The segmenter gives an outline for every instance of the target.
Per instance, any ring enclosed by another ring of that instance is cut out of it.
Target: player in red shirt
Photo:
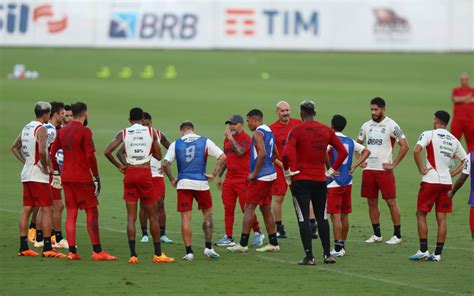
[[[233,233],[234,216],[236,204],[238,199],[242,213],[245,209],[248,184],[247,176],[249,171],[250,159],[251,136],[246,133],[243,128],[243,118],[239,115],[233,115],[224,123],[230,125],[226,130],[226,137],[224,141],[224,152],[226,156],[226,163],[217,180],[217,186],[222,192],[222,198],[224,206],[225,216],[225,229],[226,233],[223,238],[215,243],[218,246],[234,246]],[[259,223],[255,215],[253,227],[254,235],[253,245],[259,246],[263,245],[264,236],[260,230]],[[227,168],[227,172],[224,183],[222,181],[222,176]]]
[[[461,86],[452,90],[452,100],[454,104],[453,118],[451,126],[451,131],[454,136],[460,140],[463,134],[467,143],[468,150],[469,152],[474,151],[474,88],[469,86],[469,77],[467,73],[462,73],[460,77]]]
[[[291,189],[300,231],[301,238],[306,255],[304,259],[298,263],[302,265],[316,265],[312,250],[312,235],[309,220],[310,204],[313,203],[314,213],[318,223],[319,233],[324,252],[324,263],[335,263],[335,259],[330,255],[330,240],[329,225],[326,215],[326,178],[333,176],[348,155],[347,150],[331,128],[313,119],[316,114],[314,102],[310,101],[303,101],[300,106],[301,116],[304,123],[294,128],[288,136],[288,141],[283,152],[283,163],[286,177],[291,178]],[[326,151],[329,144],[336,150],[338,155],[331,168],[326,172],[325,167]]]
[[[87,126],[88,113],[86,104],[81,102],[72,104],[73,119],[65,128],[60,129],[51,149],[51,153],[53,169],[53,178],[51,185],[55,188],[60,189],[64,187],[66,207],[67,211],[66,226],[66,232],[69,245],[68,260],[79,260],[80,258],[77,253],[76,238],[76,229],[77,217],[79,209],[85,210],[87,218],[87,228],[93,247],[92,260],[117,260],[117,258],[103,251],[100,243],[99,224],[98,219],[99,215],[97,207],[99,203],[97,197],[100,192],[100,181],[91,130],[85,126]],[[64,164],[62,168],[61,175],[59,175],[59,165],[56,156],[56,152],[62,148],[64,155]]]

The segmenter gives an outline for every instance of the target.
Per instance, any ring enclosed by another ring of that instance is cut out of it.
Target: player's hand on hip
[[[383,163],[383,169],[387,171],[393,170],[395,167],[393,164],[387,163]]]
[[[95,176],[94,175],[93,180],[95,187],[95,196],[98,196],[100,194],[101,188],[101,183],[100,178],[99,176]]]
[[[216,184],[218,189],[221,190],[222,190],[223,186],[223,182],[221,177],[219,177],[217,178],[217,182]]]
[[[175,188],[177,187],[178,180],[174,179],[171,181],[171,185]]]
[[[122,165],[118,167],[118,170],[123,174],[125,174],[125,172],[127,168],[127,166],[124,166]]]
[[[447,192],[448,199],[449,198],[453,198],[454,196],[453,191],[451,190]]]
[[[433,169],[431,168],[427,168],[425,167],[420,170],[421,175],[425,175],[431,170]]]
[[[208,179],[209,182],[212,182],[214,180],[215,176],[214,174],[210,173],[205,173],[205,175]]]
[[[42,173],[47,174],[48,174],[49,176],[50,172],[49,166],[45,167],[44,167],[40,165],[39,166],[39,167]]]
[[[252,172],[251,174],[249,174],[248,178],[247,176],[247,181],[255,181],[256,177]]]
[[[52,172],[53,178],[52,176],[51,186],[54,188],[59,190],[62,189],[62,182],[61,177],[58,170],[57,172],[56,170]]]
[[[365,161],[361,163],[360,166],[362,168],[366,168],[367,166],[367,162]]]

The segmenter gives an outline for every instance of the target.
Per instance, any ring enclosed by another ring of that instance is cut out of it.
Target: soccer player
[[[66,125],[72,121],[73,117],[71,106],[72,105],[64,105],[64,117],[63,124]]]
[[[406,155],[409,149],[406,138],[398,124],[392,119],[385,115],[385,102],[381,97],[377,97],[371,100],[370,106],[372,119],[363,124],[360,130],[357,142],[361,144],[365,144],[371,153],[363,172],[362,177],[361,196],[368,199],[369,214],[374,233],[365,243],[378,243],[383,242],[380,225],[380,212],[378,204],[378,193],[380,191],[389,208],[394,227],[394,231],[393,236],[385,243],[390,244],[400,244],[402,241],[401,235],[400,214],[400,210],[396,201],[396,189],[394,173],[393,171]],[[393,148],[395,141],[399,144],[400,149],[396,159],[392,161]]]
[[[275,144],[280,154],[275,162],[275,167],[277,174],[277,178],[274,183],[272,188],[273,202],[273,214],[275,219],[277,230],[277,236],[280,238],[288,238],[282,222],[282,206],[288,186],[284,174],[283,175],[282,154],[289,132],[296,126],[302,124],[301,120],[290,117],[291,109],[290,111],[290,106],[286,101],[281,101],[276,104],[276,113],[278,116],[278,120],[277,120],[269,126],[275,138]],[[314,218],[312,221],[314,226],[315,224]]]
[[[474,241],[474,177],[473,179],[474,173],[474,152],[470,152],[465,162],[463,170],[461,175],[456,182],[450,192],[448,192],[448,197],[453,198],[456,193],[463,185],[468,177],[471,176],[471,181],[470,196],[468,202],[470,209],[470,218],[469,216],[471,236]]]
[[[20,218],[19,229],[20,227],[20,248],[17,256],[38,256],[39,254],[29,249],[27,237],[28,229],[28,219],[34,207],[40,207],[43,216],[42,225],[44,232],[44,239],[42,257],[66,258],[66,255],[59,253],[52,248],[51,239],[51,231],[52,227],[51,222],[53,200],[49,180],[50,165],[48,161],[47,140],[47,131],[43,124],[47,123],[50,117],[51,105],[46,102],[37,102],[34,108],[36,119],[27,124],[15,141],[11,149],[13,153],[24,165],[21,174],[21,181],[23,184],[23,209]]]
[[[226,233],[223,238],[215,243],[218,246],[234,246],[233,231],[234,217],[236,204],[238,199],[242,211],[244,213],[247,196],[248,181],[247,178],[249,172],[250,160],[251,137],[244,131],[243,124],[243,118],[239,115],[233,115],[224,123],[229,125],[225,133],[226,137],[224,141],[224,152],[226,155],[226,162],[224,167],[217,180],[217,186],[222,192],[222,200],[224,205],[225,223],[225,229]],[[259,223],[255,215],[253,226],[252,226],[254,233],[253,245],[258,246],[263,246],[264,235],[260,231]],[[227,172],[224,183],[222,177],[227,167]]]
[[[52,146],[51,151],[53,170],[53,179],[51,184],[54,188],[59,189],[64,188],[67,213],[66,222],[66,231],[69,248],[68,260],[79,260],[80,258],[77,252],[76,239],[76,229],[77,217],[79,210],[85,210],[87,219],[87,230],[92,243],[93,251],[92,259],[97,261],[102,260],[117,260],[117,258],[102,250],[100,240],[98,202],[97,196],[99,195],[101,186],[91,129],[87,127],[88,112],[86,103],[78,102],[71,105],[73,116],[73,120],[64,127],[60,129]],[[57,156],[56,156],[59,149],[63,150],[64,157],[61,175],[59,173],[59,166]]]
[[[170,145],[163,162],[163,168],[172,185],[177,188],[177,209],[181,216],[181,230],[186,251],[186,255],[182,258],[186,261],[192,261],[194,258],[192,247],[192,238],[191,221],[193,202],[194,198],[198,204],[198,209],[202,211],[204,218],[202,226],[205,238],[205,244],[204,255],[212,259],[219,259],[219,255],[212,247],[213,220],[212,207],[212,198],[208,182],[213,180],[221,170],[225,161],[226,157],[222,150],[217,147],[213,141],[195,133],[193,122],[185,121],[180,124],[180,132],[182,136]],[[217,164],[212,174],[206,174],[207,159],[208,155],[217,158]],[[171,171],[171,163],[175,160],[177,161],[178,173],[178,179],[175,179]]]
[[[275,139],[271,130],[267,125],[263,124],[263,113],[257,109],[253,109],[247,113],[247,123],[249,128],[253,133],[251,145],[250,160],[250,173],[247,178],[249,182],[247,193],[247,199],[244,213],[242,231],[240,243],[227,248],[228,251],[235,252],[248,252],[248,247],[249,233],[254,223],[255,209],[258,205],[263,216],[269,239],[269,244],[255,250],[259,252],[276,252],[280,250],[278,243],[276,232],[276,227],[271,207],[272,187],[277,177],[277,174],[273,163],[278,158],[278,151],[275,145]]]
[[[150,228],[154,244],[154,252],[153,263],[173,263],[174,259],[168,257],[162,252],[159,231],[157,208],[158,195],[153,192],[155,190],[151,174],[150,163],[153,156],[156,160],[161,160],[161,152],[158,141],[158,137],[153,128],[142,125],[143,115],[143,110],[140,108],[131,108],[129,119],[131,126],[118,132],[115,138],[106,148],[104,153],[107,158],[120,172],[125,174],[124,181],[124,198],[126,206],[128,219],[127,232],[130,251],[131,255],[129,261],[130,265],[139,263],[135,245],[136,234],[137,206],[138,199],[144,209],[150,221]],[[112,154],[122,143],[125,148],[126,162],[128,166],[124,166],[116,160]]]
[[[451,131],[454,136],[460,140],[461,140],[463,133],[467,144],[468,152],[474,151],[474,88],[469,86],[469,77],[467,73],[461,73],[460,78],[461,86],[453,89],[452,92],[452,101],[454,104],[453,120],[451,126]]]
[[[312,203],[319,230],[319,235],[323,249],[324,263],[336,263],[335,259],[330,255],[330,241],[329,224],[326,217],[326,204],[327,194],[326,178],[332,177],[348,155],[347,150],[331,128],[313,119],[316,114],[314,101],[303,101],[300,106],[300,112],[303,124],[294,128],[288,136],[288,142],[283,153],[283,163],[286,177],[291,178],[291,189],[302,242],[306,256],[298,264],[303,265],[316,265],[312,250],[312,234],[309,219],[310,203]],[[326,151],[329,144],[337,151],[337,157],[329,170],[325,172]]]
[[[420,244],[420,249],[413,255],[408,258],[412,260],[423,260],[440,261],[442,252],[446,237],[447,231],[447,214],[452,212],[452,199],[448,197],[448,193],[451,189],[452,185],[452,176],[450,172],[450,163],[453,157],[455,157],[461,160],[459,167],[463,166],[467,156],[459,141],[451,133],[446,130],[450,117],[448,113],[444,111],[437,111],[434,115],[434,129],[422,133],[414,149],[414,158],[422,178],[418,195],[417,210],[417,221]],[[428,250],[428,244],[427,240],[428,230],[426,219],[427,214],[430,213],[435,204],[436,218],[438,227],[436,248],[434,253],[430,254]],[[424,148],[426,151],[426,163],[422,159],[422,152]]]

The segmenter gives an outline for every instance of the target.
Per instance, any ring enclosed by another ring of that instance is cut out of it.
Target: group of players
[[[196,133],[193,122],[187,121],[180,124],[181,137],[170,143],[164,133],[152,127],[151,115],[138,108],[131,108],[129,116],[130,126],[119,131],[103,153],[124,177],[124,196],[127,212],[127,232],[130,251],[129,264],[139,263],[136,248],[136,219],[140,216],[143,243],[148,241],[148,221],[154,248],[153,263],[170,263],[176,261],[163,253],[161,243],[173,243],[165,234],[166,214],[164,209],[165,175],[177,190],[177,209],[181,216],[181,230],[186,252],[182,260],[193,261],[191,218],[194,199],[203,214],[202,226],[205,239],[204,255],[212,259],[221,257],[213,248],[212,237],[214,229],[212,199],[209,183],[217,178],[217,186],[221,191],[225,214],[225,236],[215,243],[231,252],[248,252],[250,230],[254,231],[253,244],[258,252],[275,252],[281,250],[277,240],[287,238],[282,220],[281,209],[288,186],[291,190],[305,256],[298,264],[315,265],[312,249],[312,239],[319,237],[324,250],[323,263],[336,263],[335,258],[346,254],[345,243],[349,229],[348,216],[351,212],[352,173],[360,166],[364,168],[362,175],[361,196],[367,198],[373,233],[365,242],[378,243],[383,241],[380,227],[378,197],[380,192],[390,210],[394,231],[387,244],[397,245],[402,242],[400,217],[393,171],[404,158],[409,150],[407,139],[398,124],[385,114],[385,101],[378,97],[370,101],[372,119],[362,125],[356,142],[342,133],[348,122],[342,115],[334,115],[330,127],[315,120],[316,110],[313,101],[303,101],[300,105],[300,120],[291,118],[289,104],[281,100],[275,108],[279,119],[269,126],[264,124],[262,111],[254,109],[247,113],[246,122],[253,135],[244,132],[244,117],[233,114],[227,121],[223,151],[211,140]],[[26,125],[12,146],[13,153],[24,165],[21,175],[24,201],[20,221],[20,243],[19,256],[39,256],[28,245],[28,236],[37,248],[43,248],[42,256],[79,260],[76,243],[76,222],[79,209],[86,212],[88,233],[92,243],[92,260],[118,260],[101,248],[98,218],[98,201],[101,185],[91,130],[87,126],[87,105],[79,101],[69,106],[56,102],[38,102],[35,106],[36,119]],[[422,178],[418,198],[417,214],[420,248],[410,259],[440,261],[446,235],[446,215],[452,211],[452,197],[472,172],[473,152],[468,156],[457,138],[446,129],[451,117],[445,110],[434,113],[433,129],[422,133],[414,149],[414,157]],[[456,116],[451,127],[459,132],[459,114],[473,106],[474,94],[464,73],[461,77],[462,87],[452,92]],[[426,215],[435,207],[438,230],[436,249],[431,255],[428,250]],[[233,236],[234,214],[237,200],[243,213],[243,223],[240,241],[236,243]],[[66,223],[67,241],[61,234],[63,204],[60,190],[64,190],[67,214]],[[268,245],[262,245],[265,239],[254,211],[259,206],[268,235]],[[472,120],[460,131],[465,133],[470,151],[472,147]],[[208,155],[218,160],[212,173],[206,173]],[[333,226],[334,248],[330,250],[330,229],[326,214],[330,213]],[[474,239],[474,196],[471,190],[471,229]],[[461,172],[462,176],[452,188],[451,177]],[[392,160],[394,142],[400,146],[398,155]],[[174,176],[171,167],[173,162],[177,163],[178,177]],[[455,157],[459,159],[458,165],[450,172]],[[69,249],[68,255],[58,252],[60,248]],[[168,150],[163,158],[160,145]],[[28,223],[31,215],[32,219],[29,236]],[[423,149],[427,158],[423,162]]]

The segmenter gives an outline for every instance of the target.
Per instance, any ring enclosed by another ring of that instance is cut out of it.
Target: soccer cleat
[[[260,247],[264,245],[263,244],[265,236],[263,233],[259,232],[255,232],[254,234],[254,238],[252,244],[254,246]]]
[[[188,261],[193,261],[194,257],[193,253],[189,253],[182,257],[183,260]]]
[[[279,245],[273,246],[275,245],[268,244],[260,248],[257,248],[256,251],[259,252],[279,252],[280,250],[280,249]]]
[[[216,246],[224,247],[228,247],[235,246],[236,244],[232,238],[230,238],[226,235],[223,235],[225,236],[216,242],[215,243]]]
[[[162,235],[160,238],[160,240],[162,243],[169,244],[173,244],[173,241],[165,235]]]
[[[149,238],[148,235],[144,235],[143,237],[142,235],[141,241],[142,243],[146,243],[149,242]]]
[[[247,252],[248,250],[248,246],[241,246],[240,244],[236,244],[236,245],[228,247],[227,246],[227,251],[235,253],[240,253]]]
[[[336,263],[336,261],[334,257],[332,255],[328,256],[325,255],[324,258],[324,263],[327,264],[332,264]]]
[[[44,246],[44,241],[39,241],[41,242],[35,241],[34,243],[34,247],[37,248],[43,248]]]
[[[365,240],[365,243],[381,243],[383,241],[382,237],[379,237],[375,235],[372,235],[372,236],[368,238],[370,239]]]
[[[330,255],[334,257],[343,257],[345,254],[345,250],[343,247],[339,252],[334,249],[330,251]]]
[[[34,228],[30,228],[28,231],[28,240],[30,243],[34,243],[36,240],[36,229]]]
[[[100,253],[93,252],[92,257],[93,260],[96,261],[105,261],[114,260],[118,260],[118,258],[114,256],[111,255],[105,251],[98,252]]]
[[[68,249],[69,247],[68,243],[66,239],[62,239],[62,240],[54,244],[53,243],[53,248],[64,249]]]
[[[420,250],[418,250],[415,254],[408,257],[409,260],[418,261],[423,260],[427,260],[429,256],[430,256],[429,251],[423,252]]]
[[[316,223],[312,225],[311,224],[312,237],[313,239],[317,239],[319,237],[318,226]]]
[[[132,255],[128,261],[129,264],[138,264],[139,262],[138,257],[134,256],[133,257]]]
[[[392,236],[389,240],[384,243],[388,244],[393,245],[402,243],[402,239],[397,237],[398,236]]]
[[[430,256],[429,254],[428,260],[430,261],[437,262],[441,261],[441,255],[435,255],[433,252]]]
[[[51,258],[66,258],[67,256],[67,255],[60,253],[54,249],[52,249],[52,250],[44,252],[42,252],[42,256],[44,257]]]
[[[276,234],[277,236],[277,238],[285,239],[287,238],[287,234],[285,230],[284,231],[284,227],[283,225],[279,227],[277,227],[278,229]]]
[[[35,257],[40,255],[36,252],[30,249],[26,249],[28,250],[20,251],[18,252],[18,256],[28,256]]]
[[[316,265],[316,263],[314,257],[304,257],[303,260],[299,261],[298,264],[299,265],[305,265],[312,266]]]
[[[68,256],[67,257],[68,260],[73,261],[80,260],[80,255],[79,257],[78,253],[69,252]]]
[[[154,255],[153,260],[154,263],[171,263],[175,262],[175,259],[170,257],[167,257],[162,251],[162,254],[160,256]]]
[[[51,235],[51,243],[52,245],[56,244],[56,236],[55,235]]]
[[[212,259],[216,260],[220,258],[220,255],[218,253],[217,254],[213,248],[210,248],[212,249],[205,248],[204,253],[205,256],[211,259]]]

